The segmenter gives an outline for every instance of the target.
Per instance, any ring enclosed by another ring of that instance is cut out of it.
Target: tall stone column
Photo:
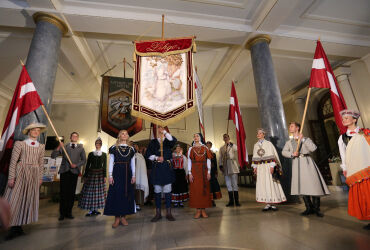
[[[351,75],[350,68],[348,67],[341,66],[334,70],[334,73],[338,82],[341,91],[346,103],[348,109],[352,109],[360,111],[359,110],[359,108],[357,104],[356,99],[353,92],[349,78],[350,73]],[[358,121],[358,125],[361,127],[364,127],[361,118],[361,116]]]
[[[36,23],[36,28],[34,32],[27,59],[26,67],[38,93],[48,112],[50,112],[56,75],[61,39],[64,34],[68,32],[68,27],[63,21],[54,15],[42,12],[38,12],[33,15],[34,22]],[[22,134],[22,130],[29,124],[33,122],[40,122],[48,125],[47,119],[42,109],[40,108],[34,112],[32,112],[21,118],[15,132],[15,140],[23,140],[26,136]],[[43,134],[40,139],[40,142],[45,143],[46,139]]]
[[[271,141],[274,145],[279,154],[280,159],[283,168],[284,174],[281,181],[282,186],[289,201],[294,201],[295,199],[290,195],[291,179],[291,160],[285,158],[280,154],[288,138],[288,134],[285,116],[279,87],[276,75],[274,69],[273,63],[269,47],[269,43],[271,42],[271,38],[266,35],[259,35],[247,41],[246,48],[250,50],[257,97],[258,106],[262,127],[268,131],[267,139]]]

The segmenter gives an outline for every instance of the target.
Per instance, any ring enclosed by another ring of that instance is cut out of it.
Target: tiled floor
[[[40,209],[40,217],[39,222],[25,227],[26,235],[7,242],[0,241],[0,249],[111,249],[272,249],[331,249],[335,250],[346,249],[370,249],[370,232],[362,229],[365,224],[347,215],[346,210],[346,194],[342,192],[336,192],[327,197],[322,199],[322,210],[325,214],[324,218],[319,218],[314,215],[303,217],[299,215],[303,208],[303,204],[287,205],[279,205],[279,211],[263,213],[260,209],[264,206],[255,202],[255,189],[242,188],[240,194],[243,207],[237,208],[225,208],[226,198],[216,202],[218,207],[207,209],[210,217],[206,219],[192,219],[194,212],[191,208],[178,208],[173,210],[177,221],[169,222],[164,219],[156,223],[150,223],[154,211],[154,207],[146,207],[137,214],[128,218],[129,226],[115,229],[111,228],[113,218],[102,216],[88,218],[84,216],[85,212],[75,207],[74,212],[75,219],[58,222],[58,204],[43,203]],[[226,197],[226,190],[222,191]]]

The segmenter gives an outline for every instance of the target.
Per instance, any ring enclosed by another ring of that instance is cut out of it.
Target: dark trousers
[[[78,177],[78,175],[68,171],[68,172],[60,174],[60,215],[65,216],[71,216],[75,198],[75,193]]]

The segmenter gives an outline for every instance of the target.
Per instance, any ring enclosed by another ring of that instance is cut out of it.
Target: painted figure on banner
[[[101,116],[101,127],[103,131],[114,137],[117,137],[119,130],[127,130],[131,136],[141,131],[142,127],[142,121],[143,120],[131,115],[132,97],[132,90],[133,78],[128,78],[116,77],[104,76],[102,84]]]
[[[143,102],[142,105],[150,107],[162,113],[172,109],[186,102],[186,87],[184,83],[186,82],[186,73],[185,54],[177,54],[164,57],[155,56],[142,58],[142,69],[144,69],[141,78],[144,90],[141,94]]]
[[[125,96],[123,97],[121,96],[117,99],[111,99],[110,102],[110,106],[112,110],[112,111],[109,112],[109,116],[110,120],[114,121],[117,120],[120,122],[124,122],[124,118],[129,118],[127,119],[131,122],[128,123],[132,123],[132,119],[133,120],[130,113],[131,107],[131,102],[129,96]]]
[[[196,47],[194,37],[189,37],[185,38],[175,38],[164,40],[135,41],[134,61],[135,65],[131,115],[153,122],[158,125],[164,126],[182,119],[194,111],[195,107],[193,60],[193,55],[196,51]]]

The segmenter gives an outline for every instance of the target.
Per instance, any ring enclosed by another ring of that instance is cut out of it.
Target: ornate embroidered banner
[[[119,130],[127,130],[130,136],[134,135],[142,130],[142,119],[137,118],[131,115],[132,95],[133,79],[131,78],[114,77],[108,76],[104,76],[102,80],[102,96],[101,105],[101,127],[103,131],[114,137],[117,137]]]
[[[156,124],[164,126],[179,120],[190,114],[194,109],[193,71],[192,54],[195,50],[195,46],[194,37],[189,38],[184,38],[153,41],[139,41],[135,42],[135,73],[132,106],[132,114]]]

